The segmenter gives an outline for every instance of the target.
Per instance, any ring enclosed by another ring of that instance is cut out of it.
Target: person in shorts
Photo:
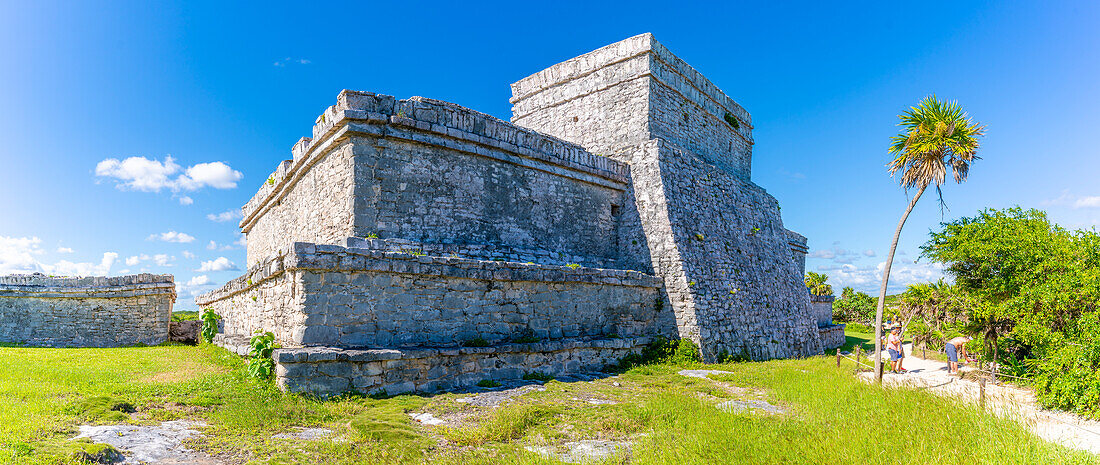
[[[901,373],[907,372],[902,366],[904,356],[903,355],[901,332],[901,328],[897,326],[893,326],[890,334],[887,339],[887,349],[890,356],[891,367],[894,372]]]
[[[971,338],[966,336],[959,336],[945,342],[945,351],[949,359],[949,374],[958,374],[958,367],[959,353],[961,352],[964,360],[966,360],[966,355],[965,344],[971,340]]]

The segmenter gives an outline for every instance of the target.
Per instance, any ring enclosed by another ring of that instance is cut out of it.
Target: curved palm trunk
[[[909,203],[907,208],[900,220],[894,235],[890,250],[886,260],[883,275],[876,312],[875,343],[875,370],[876,382],[881,383],[883,372],[883,368],[881,351],[882,347],[882,322],[884,307],[884,302],[887,290],[888,282],[894,256],[902,229],[907,219],[915,205],[927,187],[927,183],[919,188],[915,195]]]

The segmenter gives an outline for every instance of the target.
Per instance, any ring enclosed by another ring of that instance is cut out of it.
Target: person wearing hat
[[[947,341],[946,340],[945,349],[949,359],[949,374],[958,374],[958,356],[960,351],[961,351],[965,361],[966,355],[965,344],[973,339],[967,336],[959,336]]]
[[[904,357],[902,345],[901,330],[900,326],[895,324],[890,327],[891,332],[887,339],[887,349],[890,356],[891,367],[894,372],[903,373],[907,372],[902,366]]]

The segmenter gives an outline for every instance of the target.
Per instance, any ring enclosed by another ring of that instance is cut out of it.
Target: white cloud
[[[216,250],[218,246],[216,242],[212,240],[211,240],[206,247],[207,250]]]
[[[186,169],[185,174],[180,176],[177,181],[182,189],[193,191],[208,186],[217,189],[231,189],[237,187],[237,182],[243,178],[243,174],[238,171],[234,170],[228,165],[222,162],[213,162],[211,163],[200,163]]]
[[[1100,208],[1100,196],[1077,196],[1073,194],[1067,189],[1062,191],[1060,195],[1053,199],[1045,200],[1039,203],[1044,206],[1068,206],[1074,209],[1087,209]]]
[[[275,62],[274,61],[273,66],[278,67],[284,67],[288,65],[298,64],[303,65],[311,63],[311,60],[307,59],[301,58],[294,59],[290,57],[287,57],[283,59]]]
[[[200,163],[183,169],[171,156],[167,156],[163,162],[143,157],[130,157],[123,160],[108,158],[98,163],[95,170],[96,176],[113,179],[118,189],[151,192],[159,192],[165,189],[175,192],[199,190],[204,187],[212,187],[216,189],[233,189],[244,176],[241,172],[234,170],[223,162]],[[188,205],[194,202],[189,196],[180,197],[180,204]]]
[[[187,196],[183,196],[179,198],[179,203],[182,205],[189,205],[193,204],[193,200],[191,197]]]
[[[137,256],[132,256],[127,258],[126,258],[124,262],[126,266],[135,266],[139,264],[141,260],[141,257]]]
[[[239,235],[238,239],[233,243],[243,248],[247,247],[247,237],[244,233],[240,234]]]
[[[183,243],[188,243],[193,242],[196,238],[187,234],[173,231],[163,233],[150,235],[146,240],[158,240],[166,242]]]
[[[240,210],[230,210],[221,213],[213,214],[207,214],[207,219],[216,222],[222,223],[240,219],[243,216]]]
[[[90,263],[76,263],[64,260],[60,261],[52,266],[46,266],[49,274],[79,276],[91,276],[106,275],[110,273],[110,269],[118,258],[118,254],[114,252],[108,252],[103,254],[101,260],[98,264]]]
[[[1078,198],[1074,203],[1074,209],[1087,208],[1100,208],[1100,196],[1089,196]]]
[[[237,266],[225,257],[219,257],[214,260],[201,262],[200,268],[194,271],[205,272],[238,270]]]
[[[842,288],[848,286],[873,295],[878,292],[881,282],[885,261],[873,266],[857,266],[853,264],[825,265],[817,267],[818,271],[826,273],[829,277],[829,282],[836,288]],[[903,260],[892,265],[888,293],[894,293],[901,292],[912,284],[936,281],[945,276],[942,266],[937,264],[921,263],[914,263]]]
[[[187,295],[193,298],[199,295],[212,290],[217,287],[217,284],[211,280],[207,275],[199,275],[191,278],[185,282],[176,282],[177,294],[181,295]]]
[[[117,252],[105,252],[98,263],[86,262],[75,262],[63,260],[53,264],[42,263],[37,257],[44,254],[45,250],[41,248],[41,240],[37,237],[14,237],[0,236],[0,275],[9,274],[27,274],[37,272],[59,275],[107,275],[118,257]]]
[[[72,253],[74,252],[72,248],[64,247],[58,247],[56,251],[58,253]]]
[[[835,242],[833,249],[822,249],[811,252],[807,257],[812,258],[830,260],[835,263],[846,264],[854,263],[856,261],[860,258],[860,253],[844,249],[838,246]]]
[[[876,256],[876,252],[875,251],[871,249],[868,249],[864,251],[863,254],[864,255],[868,257],[874,257]]]
[[[173,266],[169,263],[175,260],[175,257],[170,256],[166,254],[157,254],[153,256],[153,260],[156,265],[164,267]]]
[[[186,250],[182,252],[182,254],[183,256],[188,259],[194,259],[195,257],[195,255],[189,251]]]

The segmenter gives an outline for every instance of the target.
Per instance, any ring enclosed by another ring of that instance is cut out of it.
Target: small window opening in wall
[[[573,118],[573,122],[577,122],[579,121],[579,117],[575,116]]]
[[[611,205],[611,215],[613,219],[619,217],[621,212],[621,206],[612,204],[614,205]]]

